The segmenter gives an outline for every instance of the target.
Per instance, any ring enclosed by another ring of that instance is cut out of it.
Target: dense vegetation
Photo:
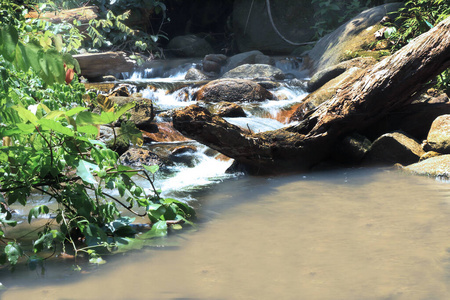
[[[102,262],[99,253],[120,251],[146,239],[167,234],[167,220],[173,220],[178,228],[182,222],[191,223],[186,219],[194,216],[194,211],[185,203],[172,199],[163,199],[153,184],[158,165],[138,170],[119,164],[118,154],[96,139],[99,125],[107,125],[127,115],[127,111],[135,105],[130,103],[120,108],[98,100],[94,93],[87,93],[74,71],[79,67],[71,55],[81,44],[78,34],[71,36],[72,27],[65,28],[39,20],[24,18],[30,5],[19,5],[3,0],[0,4],[0,136],[2,143],[0,150],[0,255],[0,264],[9,264],[13,266],[24,256],[33,268],[44,259],[38,254],[60,246],[64,251],[75,254],[86,253],[92,262]],[[43,194],[56,203],[56,208],[51,209],[47,204],[41,204],[31,209],[28,216],[28,223],[44,213],[52,216],[41,229],[31,248],[7,236],[9,226],[15,226],[17,222],[10,207],[14,204],[26,205],[33,194]],[[140,131],[124,120],[120,131],[123,138],[135,143],[140,143]],[[132,225],[135,218],[123,215],[124,211],[137,217],[145,217],[152,226],[148,232],[139,235]],[[148,192],[134,182],[134,176],[142,176],[148,180],[153,189]],[[97,106],[103,110],[99,115],[90,111]]]

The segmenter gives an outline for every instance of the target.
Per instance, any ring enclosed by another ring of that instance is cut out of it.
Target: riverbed
[[[2,282],[9,287],[0,299],[243,299],[440,299],[450,299],[449,263],[450,255],[450,184],[430,178],[412,176],[388,169],[342,169],[340,170],[266,178],[250,176],[228,179],[196,194],[199,217],[197,230],[167,237],[177,246],[153,248],[108,259],[108,263],[86,275],[54,275],[58,270],[47,269],[47,275],[33,273],[15,280]]]

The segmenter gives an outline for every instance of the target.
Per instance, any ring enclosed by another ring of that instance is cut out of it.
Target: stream
[[[109,263],[77,272],[70,270],[74,261],[59,259],[46,262],[45,273],[19,268],[13,273],[0,268],[0,281],[6,288],[1,295],[1,299],[282,299],[366,300],[399,299],[450,299],[450,187],[448,183],[431,178],[412,176],[389,169],[371,168],[354,168],[270,177],[245,176],[224,173],[233,161],[219,160],[208,154],[208,148],[195,143],[197,151],[192,155],[195,166],[174,163],[157,182],[166,196],[176,197],[194,205],[198,212],[197,229],[167,236],[157,245],[122,255],[105,258]],[[279,115],[280,110],[302,100],[307,95],[304,91],[286,85],[272,92],[285,95],[281,101],[266,101],[257,106],[243,105],[250,118],[226,119],[239,126],[249,127],[254,131],[272,130],[286,125]],[[164,70],[142,72],[130,75],[126,82],[161,84],[165,82],[174,83],[183,80],[185,67],[168,72],[163,79],[151,77],[164,75]],[[192,101],[178,101],[175,93],[167,93],[162,89],[144,89],[140,91],[146,97],[154,99],[160,110],[189,105]]]

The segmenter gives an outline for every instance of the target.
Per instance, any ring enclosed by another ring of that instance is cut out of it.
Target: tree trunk
[[[174,114],[174,125],[180,132],[213,148],[247,166],[251,173],[266,172],[278,172],[286,170],[305,170],[329,157],[334,145],[339,138],[352,132],[360,132],[370,126],[391,111],[410,103],[413,95],[421,90],[422,86],[450,66],[450,16],[428,32],[418,37],[399,51],[370,68],[350,82],[346,83],[332,98],[307,115],[302,122],[294,126],[258,134],[252,134],[227,123],[218,117],[211,115],[199,107],[192,106]]]

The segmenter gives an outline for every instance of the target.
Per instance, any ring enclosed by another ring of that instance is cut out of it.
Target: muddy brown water
[[[225,182],[203,192],[200,198],[200,223],[197,231],[176,236],[179,247],[149,248],[111,261],[91,274],[77,277],[45,278],[35,273],[9,283],[9,289],[1,295],[1,299],[235,299],[429,299],[450,299],[450,184],[429,178],[410,176],[392,171],[367,170],[347,170],[270,178],[249,177]]]

